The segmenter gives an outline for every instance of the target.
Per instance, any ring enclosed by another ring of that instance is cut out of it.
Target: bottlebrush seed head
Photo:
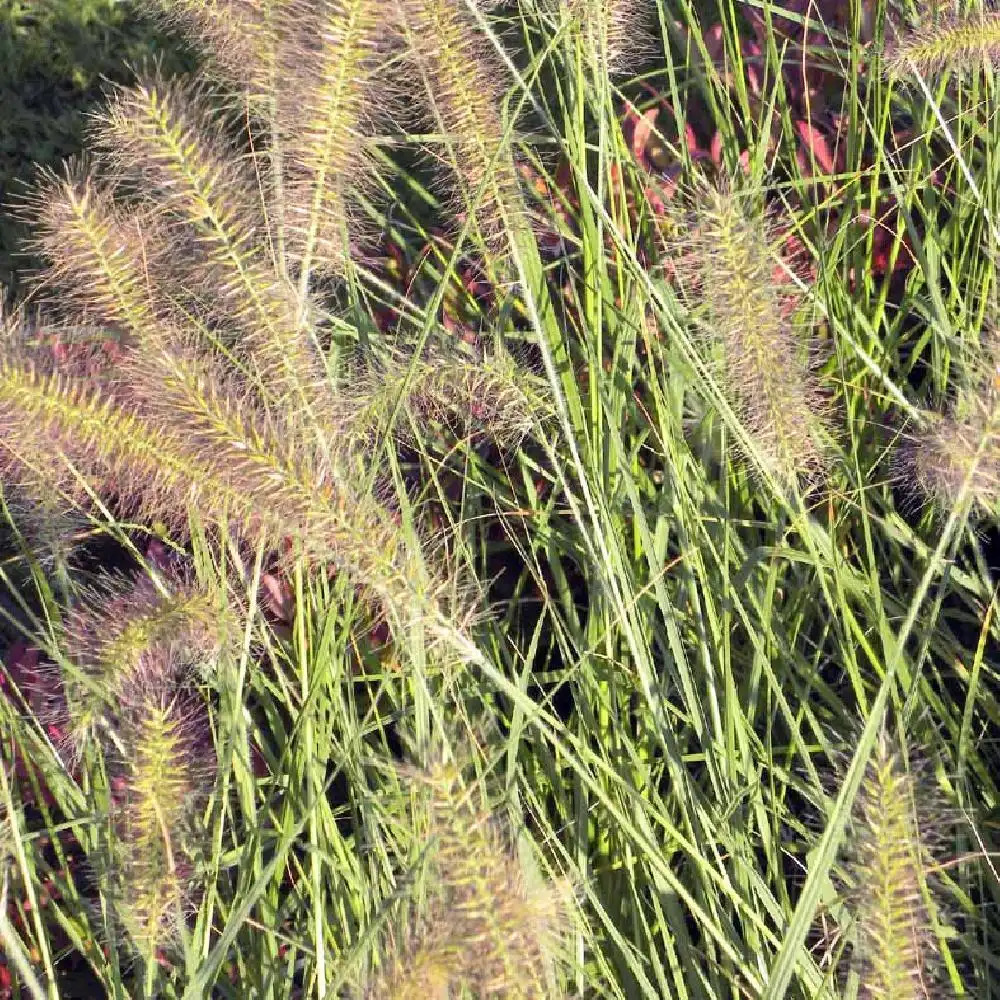
[[[137,516],[167,520],[174,529],[183,532],[192,503],[210,520],[226,520],[251,540],[275,545],[290,537],[300,553],[338,566],[375,601],[397,631],[419,623],[431,639],[456,649],[466,649],[462,623],[453,618],[444,603],[455,581],[428,562],[417,542],[401,531],[386,506],[331,470],[321,452],[304,448],[301,434],[286,436],[227,386],[229,382],[182,357],[162,354],[172,377],[160,383],[161,410],[145,413],[140,405],[100,397],[87,382],[40,374],[24,359],[0,361],[0,443],[20,461],[84,501],[87,497],[69,463],[104,495],[116,495],[120,506]],[[53,448],[63,464],[52,467]]]
[[[898,77],[907,76],[915,72],[928,76],[951,70],[958,71],[971,71],[989,65],[996,66],[1000,60],[1000,11],[986,9],[973,11],[960,15],[941,15],[935,22],[904,32],[888,46],[883,58],[887,75]]]
[[[205,836],[200,815],[212,782],[213,757],[205,707],[198,697],[151,668],[124,691],[117,733],[121,756],[116,765],[121,787],[112,812],[113,840],[108,873],[121,924],[142,959],[152,961],[159,951],[170,951],[195,899],[195,861]]]
[[[391,430],[404,443],[413,443],[413,429],[445,428],[474,439],[484,438],[503,447],[515,447],[550,415],[542,382],[520,367],[504,352],[480,361],[467,358],[455,352],[440,352],[417,358],[398,352],[376,369],[361,373],[343,388],[341,396],[350,437],[366,442]]]
[[[82,161],[68,163],[61,172],[43,170],[32,192],[22,203],[21,212],[36,224],[33,249],[50,263],[42,289],[58,312],[71,315],[86,314],[92,321],[106,324],[120,332],[142,338],[156,324],[157,309],[149,276],[167,265],[166,246],[161,227],[153,215],[137,209],[127,210],[116,204],[113,187],[99,180],[94,170]]]
[[[461,0],[396,0],[410,58],[424,84],[433,130],[442,137],[443,145],[430,151],[454,179],[458,188],[457,213],[471,213],[488,253],[502,258],[507,250],[507,231],[513,218],[522,212],[520,187],[501,110],[504,70],[490,55],[485,41]]]
[[[217,72],[228,80],[247,89],[252,99],[269,96],[274,85],[277,62],[277,52],[284,28],[294,21],[295,8],[301,0],[154,0],[142,0],[142,5],[163,23],[180,31],[190,43],[208,56]]]
[[[399,969],[432,971],[444,995],[453,995],[464,989],[477,996],[552,996],[556,971],[573,904],[573,893],[562,883],[547,883],[528,874],[497,820],[474,788],[465,782],[458,767],[441,762],[424,771],[409,772],[425,804],[416,828],[427,833],[430,849],[430,903],[417,938],[403,936],[401,950],[388,949],[384,961],[387,972]],[[384,989],[371,995],[391,996]]]
[[[133,86],[118,88],[106,109],[95,117],[94,139],[109,161],[143,188],[147,209],[169,223],[170,238],[190,242],[191,254],[175,253],[153,273],[152,283],[172,285],[230,336],[267,395],[320,423],[328,401],[326,371],[308,325],[302,321],[300,292],[273,257],[269,216],[280,213],[261,202],[260,180],[227,134],[226,125],[203,84],[166,80],[153,74]]]
[[[774,275],[781,259],[776,252],[774,234],[764,215],[749,208],[747,196],[733,187],[703,187],[695,197],[686,224],[678,226],[671,257],[684,294],[693,310],[702,312],[707,354],[721,356],[719,379],[750,440],[744,458],[767,471],[785,489],[818,476],[827,464],[824,443],[829,432],[825,401],[809,359],[809,348],[793,320],[799,298],[784,285],[778,287]]]
[[[942,510],[954,508],[966,486],[966,499],[972,516],[985,516],[995,512],[1000,501],[1000,422],[997,413],[984,411],[969,419],[961,420],[941,414],[926,414],[924,427],[904,441],[901,452],[901,472],[908,482],[915,484],[921,497]]]
[[[1000,331],[988,326],[978,348],[973,351],[966,374],[957,387],[946,413],[927,412],[923,415],[924,425],[904,439],[897,463],[900,478],[915,485],[919,496],[942,509],[951,509],[958,503],[964,487],[966,503],[972,516],[980,516],[995,512],[1000,500]]]
[[[388,50],[386,42],[386,6],[378,0],[317,0],[299,4],[297,20],[280,54],[282,85],[277,94],[275,118],[285,150],[285,217],[288,251],[296,271],[341,273],[350,251],[349,237],[356,228],[349,209],[358,190],[373,188],[376,163],[368,154],[367,138],[376,120],[386,115],[392,103],[392,83],[380,72]]]
[[[861,979],[860,995],[877,1000],[925,1000],[932,995],[937,949],[926,899],[933,861],[933,848],[940,833],[941,797],[914,760],[905,761],[899,746],[883,731],[871,755],[852,815],[847,843],[852,846],[848,864],[848,905],[857,933],[856,957]]]
[[[650,12],[644,0],[571,0],[568,9],[579,37],[600,71],[610,76],[618,75],[633,68],[655,49],[644,22]]]
[[[227,625],[232,623],[229,612],[211,593],[177,577],[168,580],[165,594],[146,575],[128,578],[107,577],[94,587],[65,617],[63,643],[69,663],[64,675],[71,755],[81,755],[89,739],[98,738],[117,721],[125,696],[140,683],[163,687],[184,682],[193,667],[215,661],[227,640]]]
[[[430,914],[422,918],[412,913],[409,920],[411,928],[396,935],[388,934],[383,955],[377,970],[369,979],[362,993],[365,1000],[448,1000],[455,995],[453,987],[457,969],[461,967],[462,942],[456,941],[452,935],[447,913],[438,904]]]

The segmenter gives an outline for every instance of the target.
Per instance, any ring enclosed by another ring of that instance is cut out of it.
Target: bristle
[[[1000,362],[1000,333],[990,325],[984,332],[982,341],[973,352],[946,413],[924,412],[922,426],[904,437],[896,463],[901,476],[918,491],[921,499],[928,501],[941,510],[952,510],[964,494],[968,511],[974,516],[987,515],[996,511],[1000,502],[1000,386],[997,378]]]
[[[27,204],[38,227],[33,248],[50,262],[47,294],[63,314],[73,310],[140,338],[157,324],[155,281],[163,262],[164,242],[158,238],[155,220],[117,207],[112,190],[101,185],[84,165],[70,163],[61,174],[45,172]]]
[[[508,227],[521,211],[520,187],[511,154],[507,129],[501,113],[503,70],[488,54],[482,36],[466,10],[455,0],[397,0],[410,54],[423,81],[435,130],[442,136],[443,148],[440,154],[432,151],[458,183],[462,211],[470,213],[487,250],[498,258],[506,255]]]
[[[704,305],[709,350],[721,351],[720,379],[752,442],[746,460],[759,465],[785,489],[813,479],[825,468],[824,442],[827,429],[824,400],[807,358],[807,347],[786,315],[790,311],[784,290],[780,296],[773,275],[776,264],[772,238],[764,217],[749,210],[741,194],[726,187],[703,189],[696,198],[689,227],[685,227],[673,254],[676,273],[682,277],[691,306]]]
[[[1000,59],[1000,11],[987,10],[974,10],[962,15],[942,16],[934,23],[929,23],[904,33],[888,47],[884,57],[885,71],[892,76],[905,76],[915,71],[924,75],[932,75],[948,71],[974,70],[986,66],[997,66]]]
[[[650,35],[644,28],[643,22],[648,12],[644,0],[571,0],[568,6],[570,16],[586,50],[594,60],[599,73],[616,76],[635,68],[646,56],[655,51]]]
[[[287,251],[297,272],[309,274],[313,270],[339,273],[349,252],[349,205],[357,187],[372,184],[374,163],[367,154],[366,139],[372,119],[386,108],[388,80],[376,80],[386,48],[385,6],[376,0],[314,0],[300,5],[294,30],[282,52],[282,85],[275,117],[283,140],[286,175],[284,190]]]
[[[452,352],[416,359],[399,354],[373,372],[354,378],[342,388],[342,397],[348,434],[364,442],[390,432],[405,443],[413,443],[413,428],[445,427],[460,435],[486,439],[502,446],[515,447],[549,415],[543,387],[504,353],[477,362]]]
[[[556,970],[573,903],[573,893],[560,883],[545,883],[528,877],[497,821],[480,799],[480,794],[463,780],[459,768],[441,762],[424,771],[410,772],[426,805],[426,826],[430,849],[429,902],[423,918],[410,914],[410,923],[418,928],[388,941],[382,959],[383,972],[369,992],[370,997],[410,996],[390,989],[399,979],[420,974],[446,997],[468,991],[474,996],[539,997],[555,995]]]
[[[861,995],[872,1000],[925,1000],[933,994],[933,974],[937,948],[923,896],[930,864],[929,841],[930,808],[936,796],[916,777],[913,764],[905,766],[900,752],[883,732],[872,754],[852,817],[849,901],[857,929]]]
[[[288,24],[295,0],[208,0],[142,0],[143,6],[168,26],[180,30],[191,44],[207,54],[215,67],[225,78],[247,89],[252,100],[271,97],[275,86],[278,57],[284,26]]]
[[[207,719],[203,704],[154,672],[130,687],[123,697],[118,732],[124,793],[113,812],[115,871],[108,873],[116,886],[117,907],[124,928],[142,958],[150,962],[160,952],[172,949],[194,893],[189,849],[198,839],[198,812],[211,787],[211,761],[205,753]]]
[[[119,89],[105,113],[98,119],[97,140],[122,169],[141,179],[168,215],[188,225],[197,236],[198,252],[183,269],[183,280],[210,308],[219,321],[240,332],[240,345],[253,362],[261,384],[277,398],[300,410],[303,405],[316,419],[326,403],[323,397],[324,371],[310,338],[299,323],[299,300],[293,285],[279,274],[268,251],[268,235],[255,178],[233,146],[220,138],[226,130],[201,87],[150,78],[133,87]]]

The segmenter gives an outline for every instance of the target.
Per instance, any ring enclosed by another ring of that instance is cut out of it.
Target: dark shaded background
[[[87,111],[101,100],[102,89],[110,81],[124,82],[132,76],[131,68],[158,58],[169,71],[193,67],[193,60],[181,45],[137,13],[138,4],[124,0],[0,0],[0,280],[8,295],[20,291],[33,263],[24,254],[24,228],[11,217],[11,203],[35,173],[35,164],[56,165],[66,157],[81,152]]]

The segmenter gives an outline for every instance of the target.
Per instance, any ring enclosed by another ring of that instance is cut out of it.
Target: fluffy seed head
[[[774,274],[778,264],[773,233],[764,216],[749,209],[746,197],[730,186],[704,187],[695,199],[689,225],[678,226],[679,236],[673,252],[676,273],[692,306],[703,305],[708,352],[721,354],[720,379],[751,440],[747,459],[762,466],[781,485],[790,489],[795,483],[816,477],[825,467],[824,441],[828,432],[825,401],[808,359],[808,348],[795,325],[796,296],[777,286]]]
[[[148,962],[160,951],[170,950],[188,913],[194,891],[191,846],[203,837],[198,814],[210,784],[211,754],[206,754],[204,706],[195,696],[151,671],[125,693],[118,733],[122,756],[119,766],[124,790],[112,813],[114,833],[112,882],[122,925],[140,956]]]
[[[271,247],[271,236],[255,173],[231,142],[225,141],[226,128],[203,86],[149,77],[130,87],[120,88],[99,119],[94,133],[98,145],[120,170],[141,181],[150,206],[178,237],[192,241],[196,249],[185,262],[184,255],[174,255],[175,279],[217,323],[230,331],[242,356],[252,365],[259,384],[277,401],[309,412],[318,423],[328,402],[324,367],[309,331],[301,320],[301,299],[296,287],[276,263]],[[319,185],[317,192],[339,189],[332,174],[329,185]]]
[[[124,699],[138,685],[153,683],[159,688],[182,681],[195,666],[213,663],[220,656],[230,618],[227,608],[220,608],[217,600],[206,591],[176,576],[167,580],[164,594],[147,575],[128,578],[106,577],[93,587],[65,617],[62,643],[69,664],[63,675],[66,751],[70,759],[78,759],[90,741],[101,737],[116,724]]]
[[[341,398],[350,435],[364,441],[391,431],[403,442],[412,442],[413,428],[440,426],[473,438],[483,437],[502,446],[515,447],[549,415],[544,392],[532,375],[520,368],[508,354],[498,354],[479,362],[449,351],[416,358],[397,353],[373,371],[366,372],[344,388]]]
[[[458,211],[472,214],[481,239],[492,254],[504,256],[507,228],[513,215],[520,213],[520,189],[501,112],[503,70],[488,54],[483,38],[460,0],[396,0],[411,58],[423,82],[434,129],[442,136],[443,147],[432,152],[455,180],[459,191]]]
[[[967,483],[967,497],[972,515],[987,515],[996,510],[1000,497],[1000,425],[995,414],[984,412],[974,419],[959,421],[953,417],[939,414],[927,414],[924,428],[905,442],[901,454],[903,471],[910,472],[922,496],[940,509],[950,509],[958,502],[963,488]]]
[[[369,997],[412,996],[411,992],[393,993],[393,984],[402,981],[421,981],[438,996],[455,996],[465,989],[476,996],[539,997],[555,995],[556,968],[573,903],[573,893],[561,883],[547,883],[529,876],[497,820],[481,800],[481,794],[463,780],[459,767],[442,763],[411,774],[425,806],[418,828],[427,830],[431,859],[430,898],[426,913],[410,920],[419,929],[388,943],[382,973],[371,982]]]
[[[446,570],[439,573],[413,540],[404,535],[385,506],[353,485],[364,477],[329,464],[325,455],[308,449],[294,432],[284,436],[238,396],[211,364],[167,351],[159,355],[160,375],[144,398],[130,406],[101,398],[87,382],[38,373],[25,359],[0,362],[0,427],[4,448],[21,464],[42,474],[80,502],[86,502],[86,482],[101,495],[117,497],[120,506],[142,518],[165,520],[175,531],[184,531],[191,504],[212,522],[228,521],[249,540],[277,547],[285,538],[296,542],[296,552],[336,565],[372,599],[395,627],[403,631],[419,622],[430,637],[461,649],[460,626],[444,604],[455,583]],[[142,364],[153,363],[154,351],[142,354]]]
[[[98,384],[77,370],[66,372],[32,354],[7,349],[0,360],[0,446],[9,466],[83,507],[96,495],[121,515],[159,521],[183,536],[192,506],[207,525],[228,525],[246,540],[336,566],[392,621],[394,635],[415,623],[469,655],[456,604],[447,596],[462,590],[401,526],[392,505],[362,485],[372,478],[341,440],[346,425],[327,370],[325,312],[309,276],[343,253],[348,191],[367,169],[354,154],[369,129],[367,110],[387,19],[373,0],[182,0],[171,8],[190,30],[204,29],[210,47],[225,48],[233,35],[246,35],[238,56],[253,62],[252,83],[268,100],[254,101],[243,141],[227,138],[232,119],[216,110],[218,94],[204,82],[180,83],[150,72],[133,86],[117,88],[93,125],[98,171],[79,170],[49,181],[36,200],[55,283],[73,286],[72,318],[91,317],[129,335],[114,365],[115,377]],[[493,77],[466,63],[478,39],[460,8],[415,0],[421,67],[458,142],[465,142],[475,122],[500,123]],[[479,162],[480,175],[494,190],[498,174],[482,165],[506,151],[502,133],[477,130],[457,163]],[[447,38],[428,30],[437,17]],[[100,184],[105,175],[116,178],[115,190]],[[432,391],[419,398],[430,413]]]
[[[277,55],[284,27],[293,19],[296,0],[269,0],[265,4],[259,0],[143,0],[143,6],[169,27],[177,29],[195,46],[208,56],[217,72],[227,79],[247,89],[252,100],[267,97],[274,90]]]
[[[921,497],[942,509],[952,509],[958,502],[964,489],[969,512],[977,517],[996,511],[1000,496],[1000,367],[1000,331],[989,326],[984,332],[982,342],[972,354],[965,377],[959,383],[946,413],[927,412],[923,416],[923,426],[904,440],[897,465],[903,478],[915,485]]]
[[[454,995],[452,984],[461,962],[461,943],[453,939],[448,930],[447,915],[442,912],[434,912],[422,919],[413,913],[408,921],[417,926],[399,937],[389,936],[385,946],[385,955],[376,974],[370,978],[363,992],[365,1000],[447,1000]]]
[[[912,762],[907,766],[897,745],[883,732],[872,754],[851,820],[853,852],[848,865],[849,876],[848,899],[857,930],[862,995],[873,1000],[926,1000],[931,995],[936,948],[925,897],[931,858],[933,811],[938,798]]]
[[[386,53],[385,6],[376,0],[317,0],[300,6],[298,21],[281,53],[282,88],[279,93],[276,117],[286,153],[285,220],[289,254],[297,272],[317,270],[340,274],[349,251],[350,205],[357,188],[372,186],[375,162],[367,155],[366,139],[376,115],[370,110],[375,103],[383,114],[388,103],[389,84],[379,76],[380,64]]]
[[[932,75],[950,70],[970,70],[989,65],[997,66],[1000,55],[1000,12],[987,9],[956,15],[942,15],[936,21],[904,33],[885,51],[884,62],[886,72],[892,76],[907,76],[915,70],[924,75]]]
[[[116,204],[112,187],[102,184],[85,164],[69,162],[60,173],[44,170],[35,189],[22,208],[37,223],[33,248],[51,264],[46,276],[48,298],[60,312],[83,316],[140,338],[157,322],[151,275],[165,265],[165,242],[160,239],[155,219],[136,210],[125,210]]]
[[[610,76],[618,75],[634,67],[654,49],[643,21],[648,13],[644,0],[573,0],[568,5],[570,15],[587,52],[591,55],[600,71]]]

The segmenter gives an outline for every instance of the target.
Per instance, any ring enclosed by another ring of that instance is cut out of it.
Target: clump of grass
[[[429,864],[427,902],[420,911],[408,913],[408,930],[389,940],[365,993],[372,1000],[417,996],[416,987],[431,991],[430,996],[451,996],[466,990],[477,997],[547,997],[557,995],[557,967],[568,927],[574,894],[561,882],[548,883],[529,875],[495,816],[480,799],[481,792],[463,779],[458,765],[439,763],[424,771],[410,772],[425,804],[419,829],[426,830]]]
[[[995,512],[1000,498],[1000,382],[997,374],[1000,364],[1000,332],[988,326],[980,345],[972,351],[965,376],[961,380],[946,413],[925,412],[923,426],[909,435],[901,449],[899,465],[902,475],[914,483],[920,496],[940,509],[951,509],[964,498],[971,515],[982,516]]]
[[[950,70],[971,70],[985,66],[995,66],[1000,55],[1000,12],[986,8],[959,14],[943,14],[933,21],[903,33],[887,49],[884,58],[885,71],[891,76],[903,76],[915,71],[923,75],[933,75]]]
[[[45,174],[23,209],[40,225],[36,248],[51,264],[44,278],[45,297],[69,329],[95,323],[117,336],[120,348],[112,364],[93,353],[98,375],[59,363],[11,332],[0,366],[0,414],[8,463],[24,478],[81,505],[112,499],[117,513],[154,520],[183,535],[192,506],[207,522],[232,527],[244,540],[336,566],[391,621],[397,634],[416,624],[470,652],[462,632],[472,612],[453,595],[470,593],[412,529],[404,530],[361,446],[399,383],[395,369],[372,374],[357,393],[339,392],[325,353],[332,337],[326,318],[326,276],[347,271],[352,251],[352,200],[375,172],[366,152],[373,104],[385,111],[385,90],[374,83],[385,61],[386,12],[371,0],[303,0],[274,4],[189,0],[168,14],[216,55],[221,77],[244,84],[248,134],[239,140],[231,134],[232,117],[218,110],[218,86],[143,74],[133,86],[115,88],[106,107],[93,116],[94,159]],[[486,184],[482,231],[501,232],[500,214],[516,202],[513,167],[502,125],[499,84],[468,13],[442,0],[409,0],[405,7],[406,36],[439,122],[453,145],[451,167],[471,188]],[[516,390],[514,368],[454,359],[421,371],[417,391],[403,390],[407,414],[414,420],[481,418],[498,441],[514,439],[537,414],[536,401]],[[250,81],[225,69],[237,51],[252,64]]]
[[[940,797],[924,778],[916,760],[906,760],[899,745],[883,730],[869,761],[851,820],[848,899],[857,937],[856,952],[863,996],[891,1000],[923,1000],[932,995],[937,947],[926,896],[933,867],[932,851],[939,833]]]
[[[719,378],[751,441],[744,456],[788,490],[798,483],[814,481],[828,465],[825,444],[829,431],[826,402],[810,362],[810,348],[795,321],[797,296],[775,282],[774,272],[780,264],[773,232],[765,215],[751,207],[749,196],[733,185],[710,186],[704,183],[694,197],[687,225],[681,226],[671,257],[690,306],[703,306],[702,320],[707,354],[720,353]]]

